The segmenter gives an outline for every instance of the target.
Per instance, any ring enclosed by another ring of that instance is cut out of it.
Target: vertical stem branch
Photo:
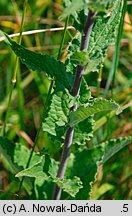
[[[74,132],[74,127],[69,127],[66,132],[66,134],[63,151],[62,154],[60,165],[57,175],[57,176],[59,179],[63,179],[67,164],[68,156],[69,156],[70,148],[72,144]],[[85,50],[87,50],[89,42],[90,35],[94,21],[94,19],[95,13],[89,10],[89,11],[85,26],[84,25],[84,29],[81,41],[80,51],[87,49]],[[74,97],[76,97],[79,95],[80,89],[81,84],[83,75],[84,73],[84,66],[78,65],[77,68],[76,76],[74,82],[73,87],[71,92]],[[52,197],[56,200],[59,200],[61,196],[61,191],[62,191],[60,187],[56,184],[55,186],[54,197]],[[70,111],[74,111],[77,107],[77,105],[74,105],[74,107],[72,107]]]

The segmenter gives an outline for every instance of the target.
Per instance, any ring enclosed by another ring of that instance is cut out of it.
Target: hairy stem
[[[63,151],[62,154],[60,165],[57,175],[57,176],[59,179],[63,179],[67,164],[68,156],[69,156],[70,148],[72,144],[74,132],[74,127],[69,127],[66,132],[66,134]],[[86,23],[84,27],[83,35],[82,36],[80,49],[81,51],[86,49],[87,51],[89,42],[90,35],[94,21],[94,19],[95,13],[94,13],[91,11],[89,11]],[[72,90],[72,92],[71,92],[74,97],[78,97],[80,90],[81,85],[84,72],[85,67],[78,65],[77,68],[76,76],[74,82]],[[56,183],[55,188],[54,195],[53,199],[58,200],[60,199],[62,190]],[[78,105],[74,105],[74,107],[72,107],[70,111],[76,110],[77,106]]]

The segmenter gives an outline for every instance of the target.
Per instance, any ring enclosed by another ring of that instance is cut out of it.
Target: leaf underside
[[[93,99],[89,104],[84,106],[80,106],[77,110],[71,113],[70,114],[70,123],[69,123],[71,127],[75,126],[75,125],[84,120],[90,116],[98,112],[108,110],[116,110],[117,112],[117,114],[121,112],[121,107],[120,109],[119,105],[112,101],[101,98],[95,98],[97,99]]]

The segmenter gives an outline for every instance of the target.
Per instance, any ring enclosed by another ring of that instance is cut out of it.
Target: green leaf
[[[67,71],[75,71],[78,64],[85,66],[85,74],[92,72],[98,71],[102,65],[105,59],[108,46],[112,44],[115,40],[116,30],[120,20],[121,10],[121,0],[115,0],[117,1],[113,1],[113,7],[112,7],[110,15],[99,13],[95,18],[94,24],[90,37],[89,45],[88,50],[80,51],[80,38],[76,39],[73,40],[70,47],[69,46],[67,60],[66,62],[68,64],[66,65]],[[102,3],[102,5],[106,6],[106,4],[110,3],[110,1],[106,1],[101,2],[97,0],[98,4]],[[95,0],[94,2],[91,2],[91,4],[95,4]]]
[[[38,162],[29,168],[23,170],[18,173],[17,173],[16,177],[26,176],[29,177],[33,177],[36,179],[35,182],[36,187],[41,186],[46,187],[43,185],[47,185],[47,182],[56,182],[60,187],[61,185],[62,189],[73,197],[74,197],[79,190],[82,186],[82,184],[79,178],[78,177],[74,177],[71,181],[71,179],[66,179],[60,180],[56,178],[56,176],[58,168],[58,164],[54,159],[50,158],[50,156],[46,154],[39,158],[39,162]],[[35,187],[35,190],[38,197],[38,195],[37,190]]]
[[[62,180],[56,178],[55,180],[54,178],[54,182],[56,182],[58,186],[62,188],[63,190],[64,191],[68,193],[71,197],[75,197],[76,195],[82,187],[82,182],[81,182],[79,177],[74,176],[73,179],[65,179],[65,178]]]
[[[58,169],[58,162],[51,158],[45,149],[43,151],[43,148],[39,154],[38,153],[39,157],[38,162],[34,163],[35,164],[29,167],[30,168],[25,169],[18,173],[17,173],[16,177],[24,176],[30,178],[35,178],[34,183],[34,189],[36,197],[36,199],[52,199],[53,183],[53,178],[56,178],[56,176]]]
[[[96,181],[96,175],[99,165],[103,164],[119,151],[129,144],[131,144],[132,142],[132,138],[130,135],[129,137],[125,137],[116,139],[112,139],[108,141],[103,143],[98,146],[91,149],[90,150],[86,148],[82,150],[83,149],[78,149],[76,153],[76,154],[71,153],[68,160],[68,165],[66,170],[65,177],[71,179],[75,176],[79,177],[83,184],[82,186],[83,186],[77,194],[75,198],[76,200],[78,199],[82,200],[83,199],[90,199],[90,195],[92,183]]]
[[[26,166],[28,162],[29,157],[31,152],[26,146],[20,144],[16,144],[15,146],[14,153],[14,161],[17,165],[21,167],[26,168]],[[33,155],[31,159],[30,164],[29,166],[33,166],[35,164],[39,161],[40,157],[38,154],[34,153],[33,154]]]
[[[71,102],[73,97],[68,94],[68,91],[55,91],[51,99],[51,103],[49,107],[48,114],[44,121],[42,125],[43,131],[45,131],[54,136],[58,136],[58,132],[59,134],[62,130],[62,128],[64,132],[65,128],[65,126],[68,122],[68,117],[69,113],[70,103]]]
[[[98,71],[101,65],[104,61],[105,59],[106,53],[108,46],[112,44],[114,41],[116,28],[119,23],[120,19],[122,4],[121,6],[122,1],[120,0],[116,0],[115,2],[114,0],[114,5],[110,14],[109,17],[100,15],[95,19],[95,23],[92,30],[90,37],[90,39],[87,57],[88,61],[85,73],[88,73],[92,71]]]
[[[117,110],[117,114],[121,112],[121,107],[120,109],[119,105],[112,101],[107,100],[102,98],[96,98],[98,99],[93,99],[90,103],[85,106],[81,106],[75,111],[70,114],[70,123],[69,123],[71,127],[75,126],[75,125],[84,120],[90,116],[98,112],[108,110]]]
[[[73,39],[69,45],[71,46],[68,47],[67,54],[67,58],[65,62],[65,66],[67,71],[70,73],[74,74],[75,76],[76,72],[77,64],[79,62],[75,62],[72,58],[72,57],[74,54],[75,53],[78,51],[79,51],[81,42],[80,43],[81,39],[81,33],[78,37],[78,38]]]
[[[91,116],[89,117],[82,122],[78,123],[80,124],[75,125],[74,134],[73,140],[73,144],[84,145],[85,145],[87,141],[91,139],[93,136],[93,132],[95,121],[93,120],[93,116]]]
[[[74,52],[71,58],[71,60],[76,62],[76,64],[80,64],[84,66],[90,61],[87,51],[85,50],[81,51],[79,50],[75,52]]]
[[[43,169],[45,161],[45,157],[44,156],[40,156],[42,157],[38,160],[40,161],[38,162],[29,168],[23,170],[16,174],[16,177],[26,176],[31,177],[38,178],[46,180],[48,179],[48,177],[46,173],[44,173]]]
[[[25,176],[31,177],[38,178],[46,180],[48,180],[48,178],[56,176],[56,175],[58,168],[58,163],[54,160],[51,158],[50,157],[46,152],[42,153],[45,155],[40,156],[40,153],[39,156],[39,160],[31,166],[29,168],[25,169],[18,173],[17,173],[16,177]]]
[[[51,99],[51,102],[47,116],[44,120],[42,127],[43,131],[48,132],[49,136],[52,138],[53,142],[57,143],[57,142],[62,145],[64,142],[66,129],[68,125],[68,121],[70,112],[70,107],[71,107],[77,102],[81,104],[84,103],[88,102],[88,101],[91,96],[91,92],[84,79],[83,80],[82,85],[80,91],[80,96],[79,101],[75,101],[75,99],[67,92],[69,91],[55,91]],[[75,131],[74,135],[73,144],[83,145],[87,143],[85,142],[90,139],[93,135],[93,128],[94,124],[93,117],[89,117],[85,122],[85,127],[83,122],[83,124],[81,123],[75,126]]]
[[[12,143],[9,139],[1,137],[0,138],[0,151],[2,155],[2,156],[6,161],[8,165],[8,168],[11,173],[15,174],[19,172],[20,172],[21,168],[21,166],[25,166],[25,155],[18,155],[18,160],[15,158],[17,158],[18,148],[21,149],[21,145],[20,144],[16,144]],[[30,182],[28,178],[25,178],[24,182],[23,184],[25,188],[28,193],[29,194],[33,193],[31,192],[32,188],[32,183],[30,179]],[[26,161],[28,159],[27,157]]]
[[[48,181],[43,180],[45,179],[39,178],[35,178],[34,184],[34,188],[35,194],[37,200],[51,200],[52,198],[53,190],[54,190],[53,186],[53,182],[48,179]]]
[[[15,147],[14,143],[12,143],[9,139],[1,137],[0,138],[0,151],[8,163],[13,173],[15,173],[19,171],[21,169],[17,166],[18,165],[14,163],[14,155]]]
[[[91,92],[89,86],[88,87],[86,80],[85,82],[84,76],[83,78],[80,90],[79,100],[80,104],[84,104],[88,103],[88,102],[91,97]]]
[[[0,36],[4,36],[6,38],[5,41],[15,53],[21,60],[23,64],[24,64],[30,69],[34,71],[40,72],[45,71],[48,76],[53,79],[54,78],[62,85],[66,88],[70,90],[72,86],[73,78],[71,74],[66,72],[64,64],[62,62],[58,61],[52,57],[47,55],[44,55],[30,51],[31,50],[26,49],[20,45],[19,45],[14,41],[7,36],[9,35],[7,35],[1,31],[0,32]]]
[[[75,155],[70,155],[66,172],[66,177],[71,179],[75,176],[79,177],[83,184],[82,187],[77,194],[75,198],[76,200],[80,199],[79,200],[85,199],[86,200],[90,198],[90,196],[89,194],[91,190],[91,185],[95,180],[95,176],[97,172],[98,164],[97,166],[97,161],[99,161],[101,157],[102,153],[102,149],[100,148],[89,150],[86,148],[82,150],[80,149],[79,148]]]
[[[132,136],[127,136],[129,137],[124,137],[116,139],[112,139],[101,144],[102,148],[104,149],[104,153],[102,158],[100,162],[98,163],[100,164],[104,164],[106,162],[114,155],[126,146],[132,143]]]

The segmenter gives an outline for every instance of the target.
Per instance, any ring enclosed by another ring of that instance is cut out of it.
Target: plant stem
[[[27,163],[26,168],[28,168],[33,155],[34,150],[37,144],[40,132],[42,127],[42,123],[45,117],[47,110],[49,99],[49,98],[51,94],[52,89],[54,84],[54,80],[52,80],[50,84],[47,96],[45,103],[45,108],[41,118],[41,122],[36,135],[33,147],[32,148],[29,158]],[[66,34],[68,24],[69,18],[69,16],[66,20],[64,29],[61,42],[60,47],[58,53],[57,61],[58,60],[59,60],[61,55],[62,49],[64,42]],[[25,177],[23,176],[20,182],[19,188],[18,190],[18,194],[20,194],[23,182]]]
[[[21,131],[22,129],[23,131],[25,130],[25,126],[24,119],[25,119],[24,114],[25,116],[24,109],[24,97],[23,92],[21,88],[21,77],[19,64],[18,63],[17,77],[17,81],[16,85],[18,97],[19,98],[18,103],[18,108],[19,118]]]
[[[57,175],[57,176],[59,179],[63,179],[67,164],[68,157],[70,152],[70,148],[72,144],[74,132],[74,127],[69,127],[66,132],[66,134],[63,151],[62,154],[60,165]],[[83,35],[82,36],[80,49],[81,51],[86,49],[87,51],[89,42],[90,35],[94,21],[95,12],[94,14],[90,9],[89,11],[86,23],[84,27]],[[72,90],[72,96],[77,97],[79,96],[80,89],[83,76],[84,72],[84,66],[78,65],[77,68],[76,76],[74,82]],[[59,187],[56,183],[55,188],[54,195],[53,199],[58,200],[60,199],[62,190],[61,187]],[[77,106],[78,105],[73,105],[75,106],[71,108],[70,112],[76,110]]]
[[[39,134],[41,130],[41,127],[42,121],[39,128],[38,128],[34,143],[34,145],[33,146],[30,154],[28,160],[26,167],[26,170],[28,168],[33,155],[35,147],[38,141]],[[19,189],[18,190],[18,194],[20,194],[23,182],[25,178],[24,176],[23,176],[20,182]],[[43,119],[43,115],[42,118],[40,119]]]
[[[116,47],[115,63],[113,78],[113,83],[112,94],[112,98],[113,96],[113,91],[115,83],[116,73],[119,61],[120,46],[120,43],[123,31],[123,26],[124,22],[125,14],[127,10],[127,0],[124,0],[124,3],[122,11],[121,19],[119,25],[117,38]]]
[[[5,136],[6,130],[6,126],[8,117],[9,109],[11,102],[12,95],[13,91],[14,85],[13,86],[12,84],[10,89],[8,102],[7,109],[5,116],[3,127],[3,136]]]
[[[102,79],[102,71],[103,67],[101,67],[99,71],[99,73],[97,83],[97,98],[99,96],[100,92],[100,87]]]
[[[63,33],[61,42],[58,54],[57,59],[58,61],[60,59],[62,52],[62,47],[63,49],[64,42],[66,35],[67,28],[69,20],[69,16],[66,18],[65,25]]]
[[[11,100],[14,87],[16,83],[16,79],[18,67],[18,57],[16,57],[15,66],[12,78],[12,84],[9,95],[8,104],[6,113],[3,127],[3,136],[5,136],[6,130],[6,126],[8,117],[9,109],[11,104]],[[25,0],[24,5],[24,9],[23,11],[21,24],[20,28],[19,43],[20,44],[21,44],[22,38],[22,34],[24,23],[24,19],[25,17],[27,4],[28,0]]]

